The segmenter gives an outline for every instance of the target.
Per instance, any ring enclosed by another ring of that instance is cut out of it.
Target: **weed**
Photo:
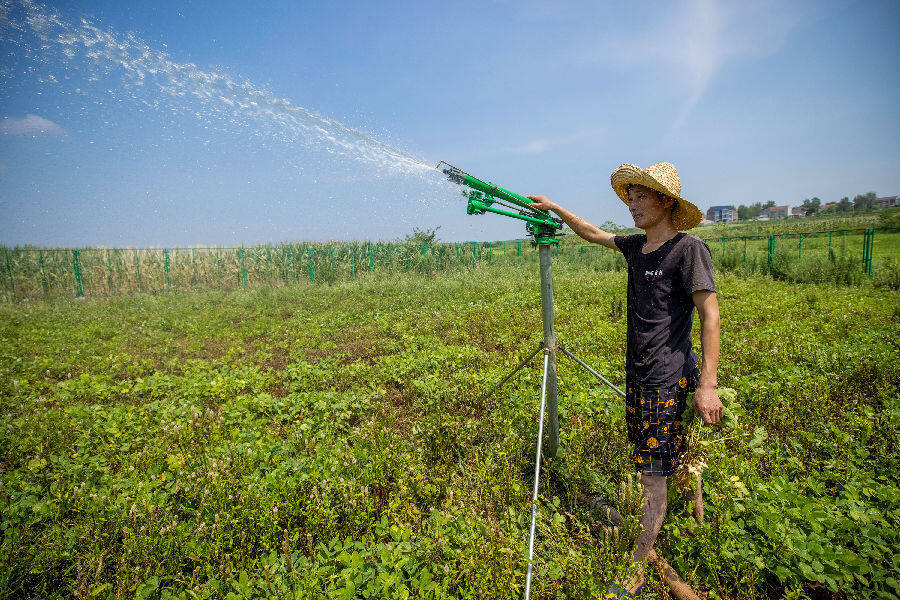
[[[514,598],[522,594],[541,368],[533,363],[489,399],[481,395],[540,340],[537,271],[496,265],[433,279],[414,272],[383,280],[373,273],[323,286],[295,285],[0,305],[0,573],[0,597],[57,598],[76,596],[160,598],[313,597]],[[900,546],[900,489],[898,485],[899,292],[888,287],[795,284],[742,273],[717,275],[723,332],[719,382],[737,391],[726,399],[730,417],[721,429],[692,425],[695,455],[702,458],[707,521],[696,524],[689,501],[673,494],[658,549],[696,589],[719,598],[803,597],[827,589],[851,598],[896,598],[894,548]],[[621,404],[588,375],[563,358],[560,362],[561,456],[541,475],[534,598],[593,598],[632,567],[624,556],[636,532],[639,491],[631,471]],[[600,270],[598,262],[560,262],[555,272],[558,336],[581,357],[621,385],[623,376],[625,272]],[[606,532],[579,499],[599,496],[622,511],[623,523],[615,534]]]

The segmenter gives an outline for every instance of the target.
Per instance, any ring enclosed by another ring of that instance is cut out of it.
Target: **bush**
[[[879,227],[892,228],[900,227],[900,207],[896,208],[885,209],[879,216]]]
[[[900,264],[892,257],[887,257],[879,266],[875,268],[872,277],[874,287],[891,289],[895,290],[900,289]]]

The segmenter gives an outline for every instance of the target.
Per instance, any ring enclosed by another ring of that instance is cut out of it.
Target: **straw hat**
[[[629,184],[642,185],[667,195],[677,200],[677,206],[672,213],[672,220],[674,227],[678,230],[688,230],[698,225],[702,219],[702,213],[694,204],[681,198],[681,183],[675,166],[667,162],[662,162],[651,166],[645,170],[633,164],[624,164],[618,167],[611,175],[611,183],[615,192],[625,203],[629,204],[627,192]]]

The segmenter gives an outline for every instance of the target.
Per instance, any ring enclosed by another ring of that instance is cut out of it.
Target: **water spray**
[[[540,467],[543,441],[545,405],[549,419],[545,453],[552,461],[557,455],[559,439],[556,356],[557,350],[571,358],[623,398],[624,392],[556,341],[554,323],[551,247],[560,243],[557,237],[564,223],[546,211],[535,208],[527,198],[491,183],[477,178],[442,160],[436,167],[446,175],[450,181],[468,188],[463,194],[468,198],[466,214],[479,215],[489,212],[525,221],[526,230],[534,245],[538,247],[541,283],[542,318],[544,338],[540,345],[513,370],[497,383],[485,396],[490,396],[540,352],[544,354],[539,423],[528,552],[528,559],[524,599],[530,600]]]

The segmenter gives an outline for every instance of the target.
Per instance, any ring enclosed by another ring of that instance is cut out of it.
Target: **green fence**
[[[181,289],[239,288],[247,286],[325,283],[355,278],[367,272],[387,276],[398,273],[432,274],[461,269],[477,269],[484,265],[516,266],[537,263],[537,255],[526,240],[488,243],[424,244],[291,244],[243,247],[42,249],[29,247],[2,248],[5,273],[0,291],[7,300],[59,297],[83,297]],[[867,229],[703,239],[709,245],[717,268],[773,273],[812,260],[841,261],[863,276],[872,274],[873,263],[900,253],[900,229]],[[601,246],[577,243],[572,235],[554,249],[555,260],[607,270],[625,268],[624,258],[617,252]]]
[[[871,276],[875,261],[896,260],[900,254],[900,228],[864,228],[858,229],[842,229],[826,231],[733,237],[702,238],[710,248],[716,265],[727,269],[742,268],[755,271],[777,274],[781,270],[824,260],[844,265],[865,276]],[[880,242],[876,247],[876,236]]]

